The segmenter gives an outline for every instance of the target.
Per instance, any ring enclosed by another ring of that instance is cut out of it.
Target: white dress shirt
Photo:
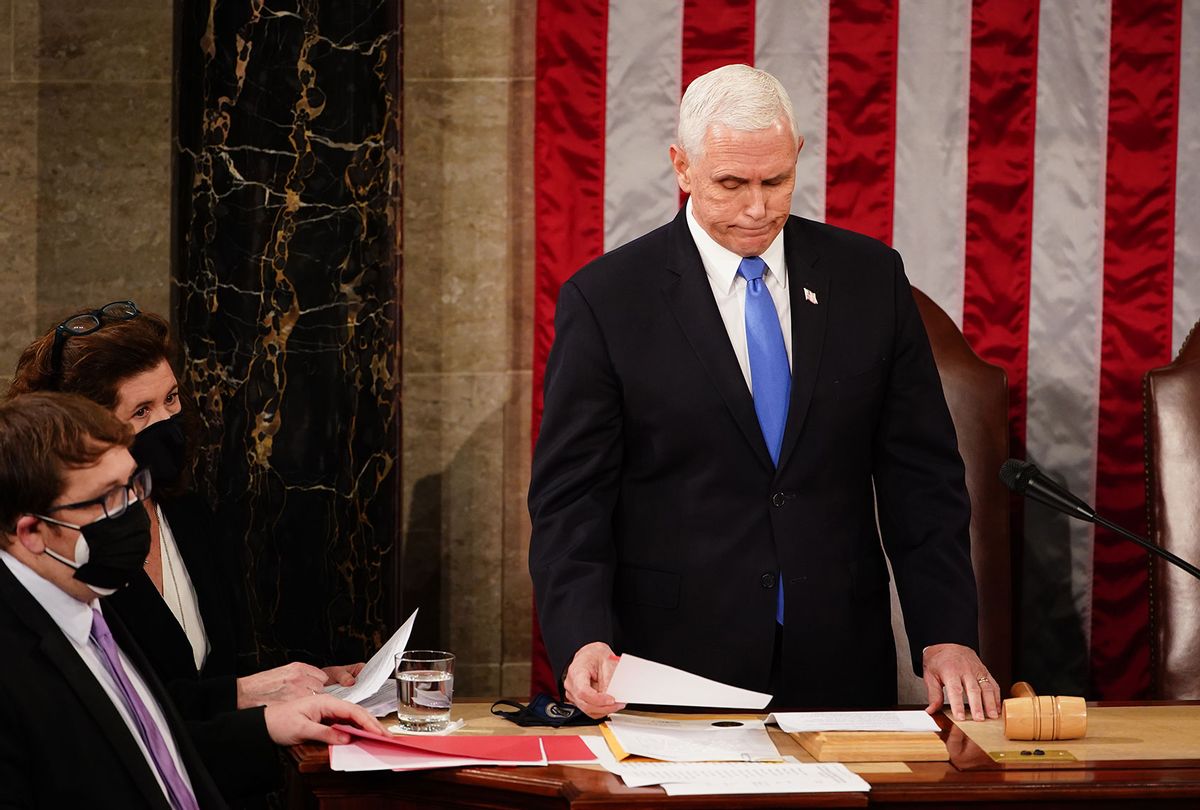
[[[745,302],[747,282],[738,272],[742,257],[718,244],[694,218],[692,202],[689,198],[686,208],[686,220],[701,257],[714,297],[748,388],[753,391],[745,325]],[[784,255],[784,237],[782,229],[761,257],[767,266],[763,280],[770,294],[778,316],[790,369],[792,365],[792,342],[790,308],[790,300],[787,289],[787,270]]]
[[[185,633],[192,648],[194,661],[197,671],[202,670],[210,647],[200,612],[194,587],[183,561],[171,530],[160,507],[155,504],[160,530],[160,549],[162,557],[163,585],[162,597]]]
[[[66,637],[97,680],[125,723],[165,796],[170,802],[170,795],[139,732],[133,716],[126,706],[116,682],[104,666],[99,649],[90,640],[93,609],[100,609],[99,599],[93,599],[91,603],[80,602],[38,574],[5,550],[0,550],[0,558],[17,579],[49,615]],[[192,786],[189,775],[182,761],[175,741],[160,706],[137,670],[118,647],[121,663],[129,679],[162,734],[177,771],[190,790]]]

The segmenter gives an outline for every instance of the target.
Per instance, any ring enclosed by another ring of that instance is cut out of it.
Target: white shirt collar
[[[83,647],[88,641],[93,620],[92,609],[99,609],[99,599],[94,599],[89,603],[81,602],[41,576],[7,551],[0,549],[0,558],[21,584],[46,611],[73,644]]]
[[[713,287],[733,293],[738,277],[738,270],[742,257],[716,242],[698,222],[695,218],[690,197],[686,205],[686,218],[689,229],[700,253],[703,265]],[[770,245],[761,255],[768,268],[767,272],[775,277],[783,290],[787,288],[787,271],[784,256],[784,236],[782,228]]]

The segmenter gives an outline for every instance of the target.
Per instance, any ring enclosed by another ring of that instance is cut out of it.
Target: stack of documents
[[[851,711],[833,712],[821,711],[799,712],[776,712],[768,716],[766,723],[775,723],[786,733],[818,732],[849,732],[858,731],[881,732],[939,732],[939,727],[934,719],[923,710],[899,710],[895,711]]]
[[[720,795],[837,792],[869,792],[869,784],[840,764],[803,764],[790,757],[780,758],[773,744],[766,740],[777,759],[772,762],[750,760],[728,761],[679,761],[680,751],[697,751],[697,743],[681,745],[672,754],[674,761],[655,760],[624,754],[619,761],[606,738],[586,737],[584,741],[604,768],[617,775],[630,787],[661,786],[668,795]],[[740,735],[735,732],[725,739],[734,741],[734,748],[745,754],[764,753],[766,749],[736,744],[738,736],[749,742],[754,736],[752,726]],[[618,732],[617,739],[627,740],[631,735]],[[713,721],[662,721],[688,723],[709,723]]]
[[[840,764],[803,764],[790,757],[781,757],[762,720],[733,717],[697,720],[658,719],[617,713],[602,728],[603,738],[584,738],[604,768],[620,776],[629,787],[660,785],[670,795],[754,794],[869,791],[869,784]],[[619,660],[606,692],[621,703],[761,710],[771,701],[771,695],[729,685],[625,653]]]
[[[330,745],[330,768],[336,771],[392,770],[404,771],[473,766],[539,766],[551,764],[596,763],[596,758],[578,736],[549,736],[395,737],[375,734],[352,726],[334,725],[354,738],[348,745]]]
[[[394,678],[395,656],[405,651],[418,611],[414,610],[412,614],[375,655],[371,657],[357,677],[354,685],[348,687],[336,685],[326,686],[325,691],[335,697],[361,706],[376,717],[383,717],[397,709],[397,692]]]

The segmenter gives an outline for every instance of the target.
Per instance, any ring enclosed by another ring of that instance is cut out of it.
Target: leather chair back
[[[1008,393],[1006,371],[981,359],[971,348],[951,318],[925,294],[914,288],[913,293],[930,341],[957,436],[960,454],[963,458],[972,509],[970,531],[973,562],[979,595],[981,657],[1005,695],[1012,679],[1013,636],[1012,605],[1012,563],[1010,529],[1010,494],[998,477],[1000,467],[1009,456]],[[893,587],[893,627],[896,632],[898,689],[900,703],[925,703],[927,693],[921,680],[912,674],[907,639],[903,632],[898,600]]]
[[[1147,501],[1151,542],[1195,564],[1200,560],[1200,323],[1189,334],[1175,360],[1166,366],[1147,372],[1144,383]],[[1161,699],[1200,699],[1200,582],[1157,557],[1150,557],[1150,578],[1152,677],[1155,696]]]

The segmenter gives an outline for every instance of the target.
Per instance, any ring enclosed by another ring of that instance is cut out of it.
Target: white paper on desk
[[[391,744],[364,739],[356,739],[346,745],[330,745],[329,750],[330,770],[347,772],[381,770],[406,771],[475,766],[538,766],[547,764],[544,747],[541,762],[489,760],[455,757],[401,748]]]
[[[669,762],[746,762],[779,761],[781,757],[762,720],[734,719],[679,720],[636,716],[618,713],[608,718],[608,727],[627,754]]]
[[[839,763],[803,763],[779,765],[762,765],[739,763],[728,763],[714,766],[727,769],[744,768],[777,769],[768,775],[740,775],[732,773],[711,781],[670,782],[662,785],[668,795],[700,795],[857,792],[868,792],[871,785]]]
[[[936,721],[923,710],[899,710],[895,711],[798,712],[776,712],[767,717],[767,723],[775,722],[785,733],[832,731],[872,731],[913,732],[940,731]]]
[[[699,762],[679,763],[640,761],[632,762],[626,761],[618,764],[618,772],[627,787],[640,787],[682,782],[714,783],[730,778],[739,779],[764,778],[788,775],[790,771],[780,770],[781,766],[798,763],[795,758],[789,756],[779,763],[733,762]]]
[[[639,658],[629,654],[622,654],[608,686],[607,692],[616,702],[627,703],[762,710],[770,701],[772,696],[714,681],[673,667]]]
[[[385,705],[389,691],[392,699],[391,709],[381,712],[385,714],[395,707],[395,686],[393,682],[395,666],[395,656],[405,650],[419,609],[414,611],[404,623],[383,646],[365,665],[357,677],[354,686],[331,685],[324,688],[327,693],[346,701],[366,706],[373,713]]]

